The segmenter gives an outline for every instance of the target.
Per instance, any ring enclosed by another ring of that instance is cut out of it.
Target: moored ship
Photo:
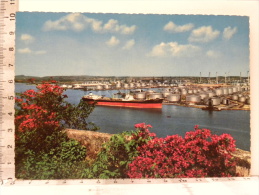
[[[96,106],[107,106],[122,107],[141,108],[162,108],[162,105],[163,99],[147,99],[139,100],[134,98],[134,95],[130,94],[123,94],[122,97],[111,98],[102,96],[95,95],[90,92],[89,94],[82,97],[82,99],[90,104],[92,104],[95,102],[97,102]]]

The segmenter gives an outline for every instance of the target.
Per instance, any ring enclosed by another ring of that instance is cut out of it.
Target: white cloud
[[[83,19],[81,14],[79,13],[73,13],[71,14],[67,14],[69,15],[65,16],[66,20],[72,23],[76,22],[81,19]]]
[[[29,44],[27,43],[31,43],[36,39],[34,37],[28,34],[22,34],[20,38],[20,40],[21,40],[26,43]]]
[[[93,30],[91,31],[97,32],[101,32],[103,28],[102,25],[102,21],[91,18],[89,18],[85,16],[81,15],[84,19],[85,20],[81,23],[86,25],[86,27],[89,27]]]
[[[45,22],[43,28],[44,31],[59,30],[67,30],[67,27],[64,25],[63,25],[61,20],[57,21],[53,21],[49,20]]]
[[[201,27],[193,30],[188,40],[191,42],[208,42],[212,41],[217,38],[220,34],[221,33],[217,30],[213,30],[211,26],[203,26]]]
[[[124,34],[131,34],[136,30],[136,26],[134,25],[130,27],[129,27],[125,25],[119,25],[119,22],[117,20],[111,19],[105,24],[104,23],[103,30],[103,31],[108,32],[114,32]]]
[[[127,50],[131,49],[135,44],[135,40],[134,39],[130,39],[132,40],[127,41],[125,45],[124,45],[122,49]]]
[[[191,23],[183,25],[177,25],[171,21],[165,25],[163,29],[164,29],[164,31],[175,33],[179,33],[189,31],[195,26]]]
[[[24,48],[22,49],[18,49],[18,53],[24,54],[28,54],[33,52],[28,48]]]
[[[151,52],[150,51],[150,56],[161,57],[166,57],[170,56],[177,57],[190,57],[195,55],[199,53],[201,49],[199,47],[189,44],[185,45],[181,45],[176,42],[172,42],[166,43],[163,42],[158,45],[154,46]]]
[[[211,58],[216,58],[220,57],[221,54],[219,53],[221,52],[210,50],[206,52],[206,55]]]
[[[114,36],[112,36],[106,43],[107,45],[112,47],[117,45],[121,42]]]
[[[223,34],[223,38],[226,40],[228,40],[232,38],[233,36],[237,31],[237,27],[234,28],[228,27],[224,29]]]
[[[84,16],[79,13],[72,13],[60,18],[59,20],[53,21],[49,20],[44,23],[43,30],[46,31],[58,30],[62,31],[69,30],[73,30],[78,32],[84,30],[86,26],[85,27],[84,20],[85,20]]]
[[[24,48],[22,49],[18,49],[18,53],[25,54],[31,54],[38,55],[42,55],[47,53],[45,50],[33,51],[29,48]]]
[[[78,32],[80,32],[88,28],[90,28],[95,32],[104,33],[106,32],[124,34],[130,34],[134,33],[136,29],[135,25],[130,26],[124,25],[119,24],[119,21],[112,19],[111,19],[105,24],[104,25],[102,21],[96,19],[87,17],[82,14],[78,13],[73,13],[65,16],[55,21],[51,21],[51,20],[46,21],[43,27],[43,30],[46,31],[59,30],[63,31],[68,30],[72,30]]]
[[[118,21],[113,19],[111,19],[103,26],[104,30],[108,30],[106,31],[113,30],[114,28],[115,31],[118,30],[119,26],[118,25]]]

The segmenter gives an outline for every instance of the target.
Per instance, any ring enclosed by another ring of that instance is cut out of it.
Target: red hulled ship
[[[97,102],[96,106],[109,106],[122,107],[141,108],[162,108],[162,105],[163,99],[150,99],[138,100],[133,97],[133,95],[128,94],[124,96],[126,97],[120,98],[111,98],[95,95],[91,93],[89,95],[85,95],[82,99],[90,104],[92,104],[95,102]]]

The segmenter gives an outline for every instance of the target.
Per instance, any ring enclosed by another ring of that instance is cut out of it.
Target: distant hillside
[[[15,82],[24,82],[22,83],[26,82],[24,83],[28,82],[28,80],[33,78],[37,80],[41,78],[39,77],[32,76],[20,75],[16,75],[15,78]]]
[[[27,83],[29,79],[30,79],[34,78],[36,83],[38,83],[42,81],[46,81],[52,79],[50,80],[55,80],[61,83],[65,83],[67,82],[71,83],[82,82],[90,80],[104,80],[114,78],[116,77],[109,77],[91,76],[86,75],[76,76],[48,76],[42,77],[32,76],[20,75],[16,75],[15,78],[15,82],[18,82]]]
[[[46,76],[42,77],[32,76],[20,75],[16,75],[15,78],[15,82],[20,83],[28,83],[30,79],[34,78],[35,79],[35,83],[39,83],[43,81],[51,80],[55,80],[59,82],[60,83],[68,83],[70,84],[84,82],[93,80],[96,81],[103,81],[128,80],[126,81],[135,80],[139,80],[146,81],[155,80],[163,83],[164,82],[174,80],[180,80],[182,81],[187,80],[191,82],[196,83],[202,78],[203,82],[211,79],[212,80],[216,80],[216,77],[208,77],[188,76],[178,76],[162,77],[164,76],[158,77],[160,76],[152,77],[153,76],[148,77],[134,76],[136,77],[126,76],[122,76],[118,77],[114,76],[92,76],[88,75],[68,76]],[[240,76],[228,76],[228,81],[236,81],[236,82],[240,80]],[[218,80],[220,83],[224,83],[226,78],[222,76],[218,76]],[[242,77],[242,80],[247,79],[247,77]]]

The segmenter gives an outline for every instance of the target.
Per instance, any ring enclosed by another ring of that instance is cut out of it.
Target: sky
[[[187,15],[117,14],[84,13],[18,12],[16,22],[16,75],[39,76],[58,76],[81,75],[104,76],[201,76],[216,76],[222,76],[226,74],[232,76],[246,76],[249,69],[249,18],[245,16]]]

